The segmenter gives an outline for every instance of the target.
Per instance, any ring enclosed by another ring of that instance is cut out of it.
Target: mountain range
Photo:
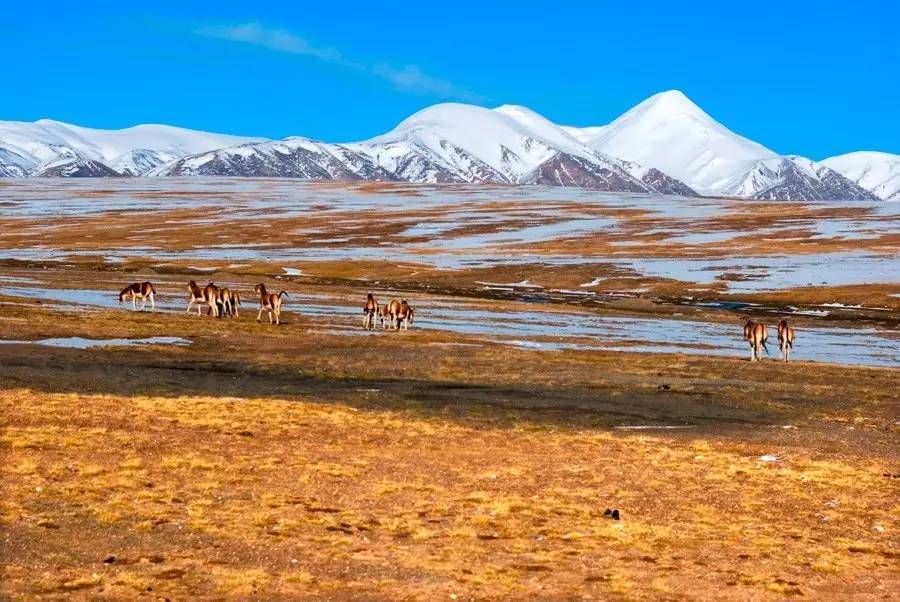
[[[794,155],[780,155],[725,128],[679,91],[668,91],[650,97],[607,125],[581,128],[557,125],[526,107],[505,105],[492,109],[457,103],[437,104],[413,114],[388,133],[361,142],[329,143],[298,137],[274,140],[223,135],[161,125],[142,125],[120,130],[89,129],[46,119],[35,122],[0,122],[0,177],[231,176],[289,177],[318,179],[525,184],[687,196],[707,195],[765,199],[812,200],[900,200],[900,156],[874,152],[855,152],[818,162]]]

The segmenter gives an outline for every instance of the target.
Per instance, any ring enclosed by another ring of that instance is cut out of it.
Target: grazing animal
[[[764,323],[760,322],[755,322],[748,320],[744,326],[744,339],[748,341],[751,347],[751,361],[759,361],[761,358],[761,350],[764,349],[768,355],[768,350],[766,346],[766,342],[768,337],[768,330]]]
[[[410,324],[412,323],[414,315],[414,310],[408,303],[406,299],[402,299],[399,305],[399,307],[395,316],[398,330],[401,326],[404,330],[408,330]]]
[[[214,316],[219,317],[219,311],[217,299],[219,288],[210,282],[205,288],[200,288],[193,279],[188,283],[189,295],[189,304],[186,313],[189,312],[194,303],[197,303],[198,315],[201,315],[201,305],[205,304],[209,306],[208,314],[211,310]]]
[[[220,316],[226,316],[237,317],[237,306],[239,303],[239,295],[237,292],[233,292],[226,287],[217,290],[216,297],[216,305],[220,306]]]
[[[368,330],[375,328],[376,315],[379,313],[379,306],[372,293],[368,293],[366,302],[363,309],[364,315],[364,329]]]
[[[234,317],[239,317],[239,308],[241,304],[241,299],[239,291],[235,291],[231,293],[232,301],[232,305],[231,309]]]
[[[789,326],[786,319],[783,319],[778,322],[777,328],[779,347],[782,353],[782,357],[785,362],[789,361],[789,356],[793,348],[793,344],[795,339],[795,332],[793,327]]]
[[[385,330],[389,328],[394,328],[395,320],[400,307],[400,302],[396,299],[392,299],[390,302],[381,307],[381,311],[380,313],[382,329]]]
[[[260,307],[257,318],[257,322],[261,321],[261,315],[264,310],[268,312],[270,323],[280,324],[280,317],[282,302],[282,298],[288,294],[283,290],[277,294],[268,293],[264,284],[257,284],[254,291],[259,295],[259,299]]]
[[[142,300],[142,305],[141,310],[144,309],[148,300],[150,301],[152,309],[155,311],[155,296],[156,292],[151,282],[145,282],[141,283],[133,283],[126,287],[120,292],[118,297],[119,303],[124,302],[126,297],[130,296],[132,301],[133,309],[136,309],[136,300]]]

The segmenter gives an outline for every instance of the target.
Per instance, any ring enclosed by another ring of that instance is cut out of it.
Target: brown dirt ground
[[[3,598],[336,599],[756,599],[893,599],[900,585],[900,453],[896,370],[818,364],[610,352],[543,353],[487,343],[450,333],[419,330],[362,337],[328,333],[325,321],[288,311],[282,328],[257,324],[248,309],[236,320],[121,310],[80,311],[27,302],[1,306],[2,338],[186,336],[192,346],[79,350],[0,344],[0,556]],[[89,287],[98,272],[70,266],[51,279]],[[667,431],[626,431],[615,426],[670,423],[692,428]],[[602,516],[607,507],[621,510],[620,522]]]
[[[0,338],[183,336],[192,345],[80,350],[0,343],[0,599],[370,599],[889,600],[900,592],[900,407],[898,369],[660,354],[593,351],[540,352],[496,344],[471,336],[417,329],[366,336],[331,331],[331,321],[288,309],[282,327],[256,323],[250,306],[234,321],[192,315],[77,308],[0,295]],[[192,188],[132,192],[148,209],[76,216],[0,217],[0,249],[62,250],[64,260],[0,260],[0,275],[40,280],[42,286],[98,289],[150,278],[172,295],[190,278],[237,282],[245,291],[261,280],[283,288],[361,298],[369,286],[407,291],[412,297],[443,296],[505,308],[537,307],[534,290],[488,291],[479,282],[535,282],[545,287],[539,308],[550,313],[578,306],[604,314],[676,317],[740,324],[747,314],[698,306],[703,301],[749,301],[766,305],[759,312],[839,302],[868,309],[831,309],[825,318],[798,317],[795,324],[898,329],[900,299],[896,285],[827,286],[742,295],[729,294],[723,281],[702,285],[655,278],[586,261],[627,251],[635,257],[735,257],[775,253],[900,252],[900,235],[887,229],[872,238],[817,238],[797,224],[813,219],[878,219],[866,208],[720,200],[729,210],[711,219],[663,219],[645,210],[539,200],[481,201],[466,208],[503,219],[464,224],[453,235],[470,235],[565,219],[567,213],[620,220],[615,231],[526,245],[512,244],[502,252],[544,255],[547,263],[436,270],[427,239],[403,235],[409,223],[447,220],[452,207],[351,212],[323,209],[307,215],[236,216],[220,208],[234,199]],[[401,261],[219,261],[191,259],[192,250],[213,244],[239,247],[263,241],[276,249],[368,248],[382,241],[411,252]],[[774,237],[743,235],[723,244],[673,244],[658,228],[688,232],[776,230]],[[423,186],[319,183],[309,189],[419,195]],[[574,288],[601,276],[592,301],[549,290]],[[210,207],[166,209],[168,199],[207,197]],[[141,249],[147,246],[185,254],[178,261],[162,261]],[[119,195],[113,185],[77,193],[89,200]],[[584,256],[584,265],[553,265],[559,254]],[[676,425],[676,430],[621,430],[633,425]],[[8,198],[28,184],[0,182]],[[304,270],[301,277],[281,277],[284,265]],[[607,507],[621,511],[619,522],[603,516]],[[120,263],[103,259],[112,249]]]

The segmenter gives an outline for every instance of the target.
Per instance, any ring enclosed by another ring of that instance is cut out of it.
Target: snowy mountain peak
[[[626,113],[644,114],[651,113],[658,113],[664,116],[672,117],[677,116],[689,116],[707,119],[712,119],[702,109],[679,90],[671,90],[658,93],[641,102]]]
[[[700,194],[795,200],[900,198],[900,157],[883,153],[852,153],[817,163],[803,156],[782,156],[725,128],[679,90],[668,90],[644,100],[607,125],[580,128],[560,126],[525,106],[506,104],[492,109],[461,103],[442,103],[420,110],[383,135],[361,142],[331,144],[300,137],[271,140],[216,134],[148,123],[119,130],[91,129],[48,119],[31,122],[0,121],[0,177],[53,176],[125,176],[212,175],[480,183],[531,184],[690,196]]]
[[[56,173],[60,170],[48,172],[47,168],[56,168],[61,160],[90,162],[91,168],[72,170],[65,173],[80,174],[98,172],[97,164],[105,164],[112,172],[130,175],[140,175],[147,172],[140,170],[186,155],[246,142],[264,140],[259,138],[251,138],[204,132],[164,125],[145,124],[118,130],[108,130],[87,128],[49,119],[42,119],[35,122],[0,121],[0,155],[14,158],[17,168],[28,173]]]
[[[900,155],[873,151],[858,151],[825,159],[821,164],[830,168],[862,187],[872,192],[884,200],[900,201]]]
[[[473,159],[495,171],[508,181],[513,182],[560,150],[582,154],[590,150],[578,147],[578,143],[560,128],[536,114],[517,113],[515,117],[509,114],[477,106],[457,103],[444,103],[429,107],[404,120],[391,132],[367,141],[363,144],[376,145],[403,140],[426,149],[448,165],[459,165]]]
[[[760,160],[744,173],[737,175],[727,188],[727,194],[738,197],[774,200],[862,200],[871,201],[878,200],[878,197],[826,166],[801,156],[785,156]]]
[[[747,171],[759,160],[778,156],[770,150],[731,131],[716,121],[680,92],[670,91],[655,95],[634,107],[602,129],[599,134],[588,142],[594,149],[606,154],[657,168],[667,174],[684,182],[702,194],[721,194],[725,187],[736,175]]]

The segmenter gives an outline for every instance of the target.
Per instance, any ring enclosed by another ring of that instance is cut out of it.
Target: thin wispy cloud
[[[407,65],[399,69],[385,63],[378,63],[371,68],[372,73],[386,80],[396,88],[407,92],[432,95],[443,98],[449,98],[453,97],[468,100],[477,101],[480,97],[466,90],[460,88],[448,81],[425,74],[417,65]]]
[[[350,66],[350,62],[343,58],[340,52],[335,49],[326,47],[318,47],[310,43],[305,39],[287,30],[265,28],[258,23],[249,23],[234,26],[226,25],[206,26],[195,30],[201,35],[238,42],[242,42],[267,48],[274,51],[309,56],[325,62],[332,62]]]
[[[384,80],[397,89],[408,93],[432,96],[444,99],[452,98],[474,102],[482,101],[483,97],[457,86],[450,81],[424,73],[418,66],[411,64],[398,68],[383,62],[368,64],[351,60],[346,57],[337,49],[314,44],[303,37],[287,30],[266,27],[258,23],[252,22],[238,25],[215,25],[198,28],[195,33],[205,36],[263,47],[273,51],[306,56],[325,62],[360,71]]]

